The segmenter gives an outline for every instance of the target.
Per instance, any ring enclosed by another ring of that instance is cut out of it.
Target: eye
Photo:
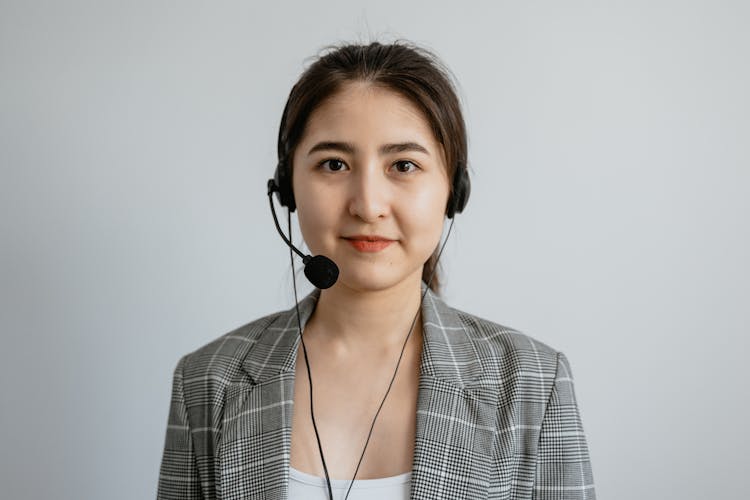
[[[393,166],[397,172],[402,173],[410,173],[415,171],[419,169],[417,165],[411,161],[407,160],[402,160],[394,163]]]
[[[346,164],[342,160],[333,158],[331,159],[327,159],[323,161],[319,164],[319,167],[326,171],[337,172],[343,170],[347,168]]]

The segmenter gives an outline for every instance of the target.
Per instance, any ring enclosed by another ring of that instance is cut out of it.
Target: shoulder
[[[242,363],[245,357],[255,344],[261,335],[283,313],[279,311],[259,318],[226,333],[195,350],[182,356],[175,370],[175,376],[179,376],[183,379],[186,393],[190,392],[191,386],[205,388],[211,386],[215,389],[219,386],[225,386],[233,381],[238,375]]]
[[[452,308],[458,317],[471,341],[485,370],[496,374],[503,378],[513,377],[554,379],[558,371],[560,362],[567,363],[564,356],[561,352],[529,335],[513,328],[478,316],[467,312]]]

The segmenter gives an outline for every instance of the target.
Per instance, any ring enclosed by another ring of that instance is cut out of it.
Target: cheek
[[[404,223],[408,225],[411,234],[415,236],[412,240],[412,244],[427,252],[429,256],[439,242],[442,233],[445,216],[445,208],[447,200],[447,190],[445,195],[435,195],[435,191],[429,191],[424,194],[417,194],[409,198],[404,204],[401,212],[404,218]]]
[[[310,193],[303,193],[300,197],[296,196],[297,206],[297,215],[301,232],[307,246],[314,253],[319,253],[325,250],[325,247],[330,244],[331,230],[337,226],[337,221],[340,214],[340,209],[335,199],[331,197],[321,196],[306,196]]]
[[[299,223],[303,236],[308,243],[317,238],[321,234],[321,230],[326,224],[328,217],[324,206],[306,201],[302,200],[298,202],[297,213]]]

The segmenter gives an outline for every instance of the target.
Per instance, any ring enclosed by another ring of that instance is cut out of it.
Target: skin
[[[352,479],[373,418],[386,391],[414,316],[420,311],[421,269],[440,241],[449,193],[449,185],[444,152],[421,111],[412,102],[390,90],[362,82],[349,83],[312,113],[293,157],[293,185],[302,235],[312,254],[326,255],[339,265],[340,275],[336,285],[324,291],[304,331],[314,386],[315,417],[331,479]],[[378,419],[356,478],[363,479],[391,476],[411,471],[416,424],[416,403],[422,340],[421,317],[417,318],[394,383]],[[324,475],[310,418],[310,393],[302,347],[297,355],[292,436],[291,465],[299,470],[320,476]],[[360,252],[345,238],[362,234],[383,236],[394,241],[380,252]],[[385,145],[410,143],[417,145],[384,150]]]

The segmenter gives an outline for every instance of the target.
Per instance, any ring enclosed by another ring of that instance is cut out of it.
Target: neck
[[[312,323],[314,334],[327,343],[331,343],[339,349],[347,351],[365,349],[388,350],[401,349],[406,336],[421,306],[421,269],[419,274],[386,290],[370,291],[355,290],[342,284],[322,291],[314,312],[308,324]],[[421,312],[414,325],[413,337],[421,336]]]

